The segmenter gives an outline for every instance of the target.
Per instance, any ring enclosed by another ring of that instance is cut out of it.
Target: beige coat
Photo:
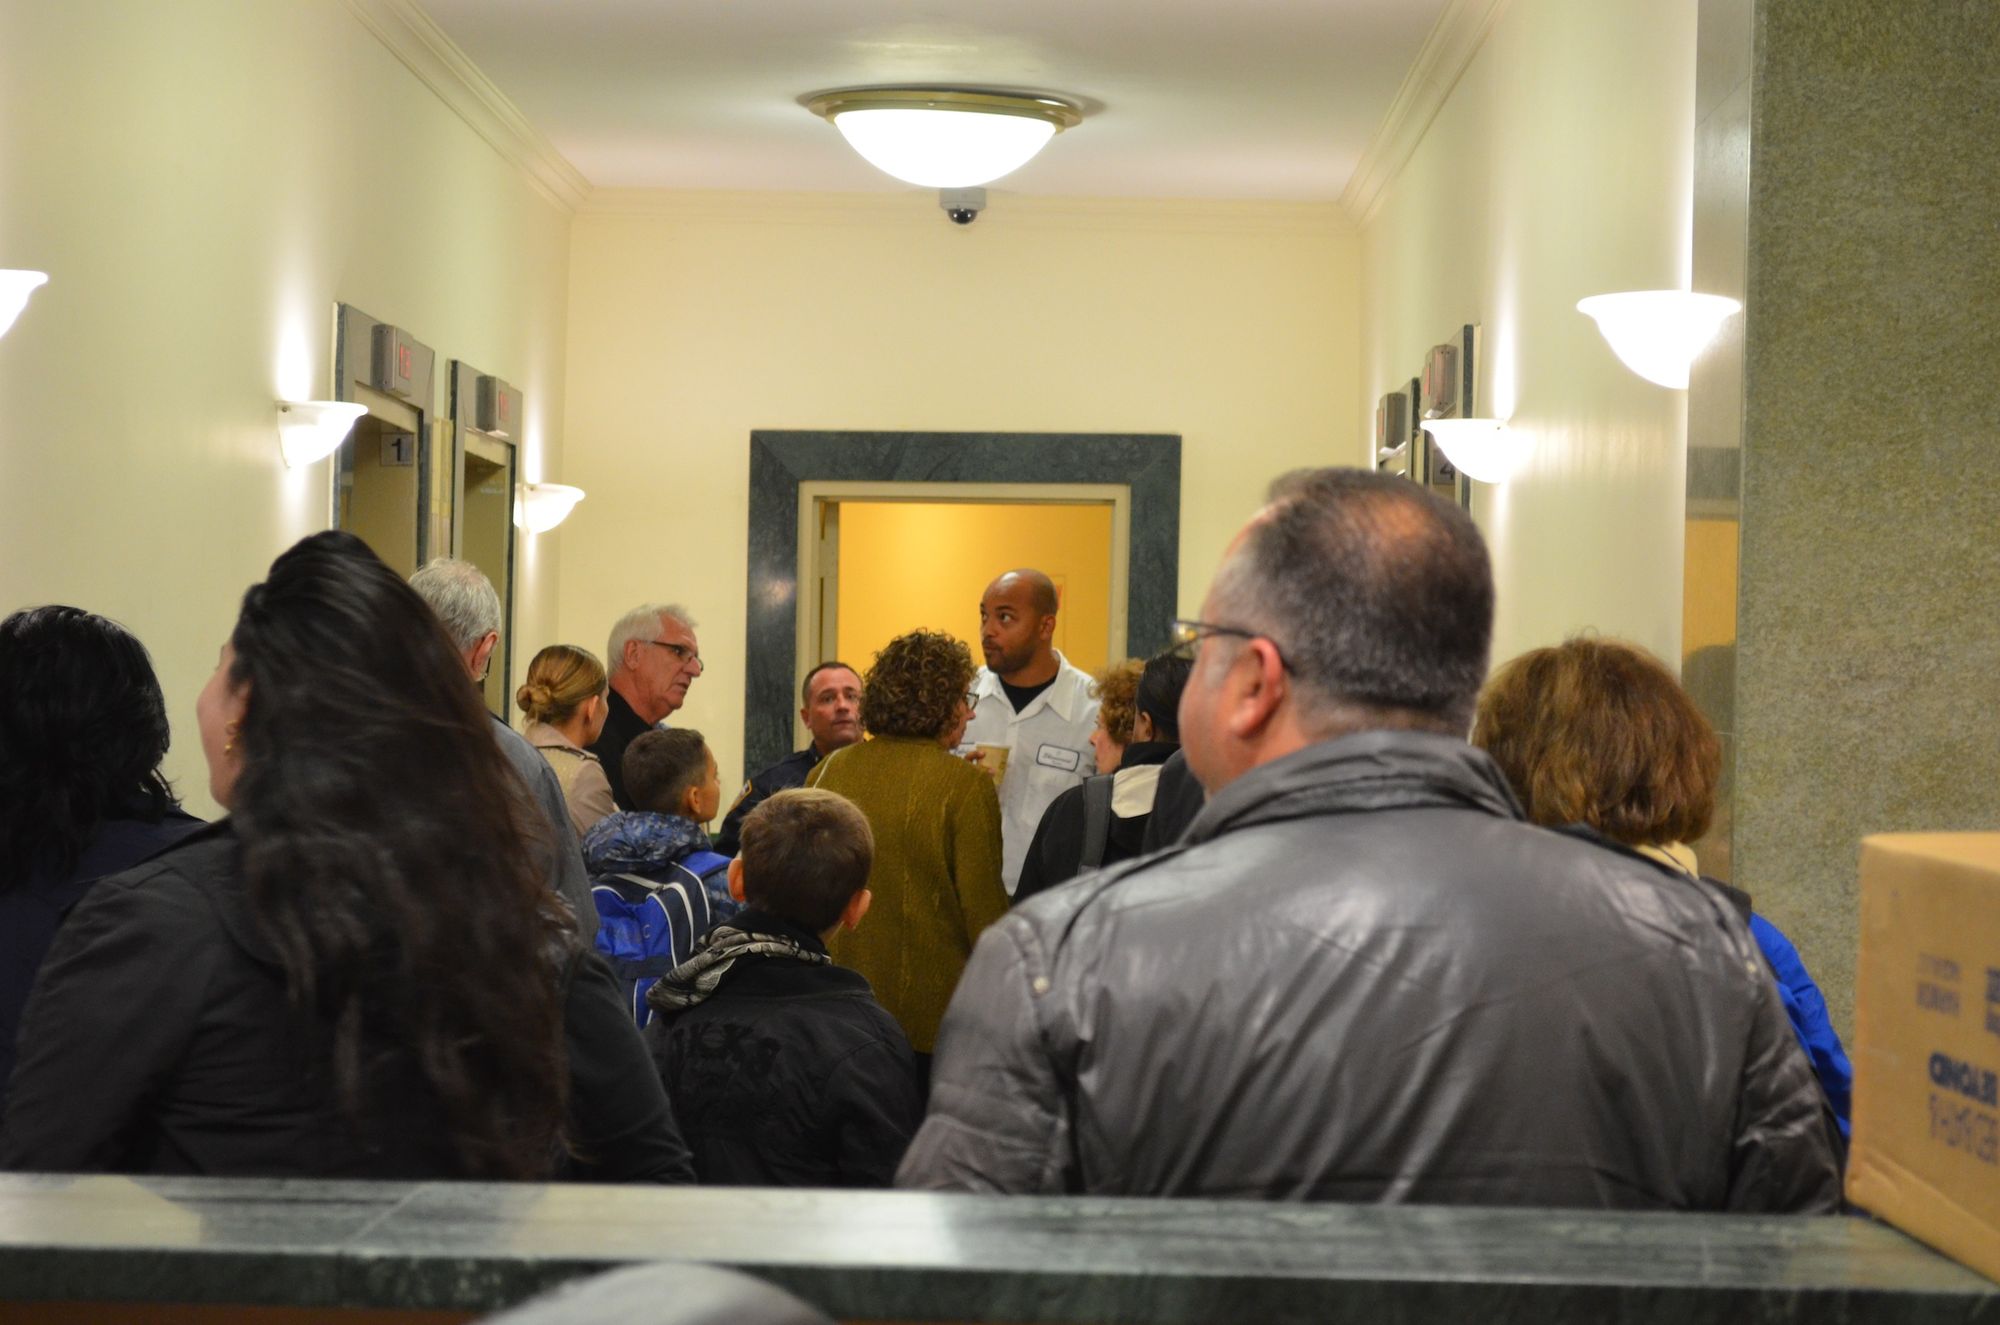
[[[571,819],[579,839],[594,825],[616,809],[607,777],[596,755],[576,745],[553,726],[537,722],[528,726],[524,736],[542,755],[557,775]]]

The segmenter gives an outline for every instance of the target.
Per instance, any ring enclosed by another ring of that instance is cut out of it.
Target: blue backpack
[[[690,956],[695,942],[712,924],[711,903],[701,878],[729,859],[711,851],[695,851],[671,866],[669,878],[653,879],[628,873],[603,876],[593,883],[592,894],[600,923],[594,946],[608,959],[624,990],[636,1024],[643,1028],[651,1017],[645,994],[655,982]]]

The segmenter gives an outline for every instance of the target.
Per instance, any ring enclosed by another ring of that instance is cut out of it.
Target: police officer
[[[741,825],[750,812],[775,792],[803,786],[808,772],[828,753],[861,740],[862,732],[860,718],[861,680],[855,670],[841,661],[823,661],[808,672],[801,689],[803,705],[800,715],[812,737],[811,743],[750,778],[729,811],[714,842],[715,850],[732,857],[738,853]]]

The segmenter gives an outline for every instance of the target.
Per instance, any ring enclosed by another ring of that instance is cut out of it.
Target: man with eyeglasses
[[[1091,678],[1066,660],[1052,645],[1060,599],[1050,577],[1037,569],[1018,569],[1001,574],[986,588],[980,603],[980,641],[985,663],[976,674],[967,702],[974,710],[961,740],[975,746],[1007,747],[1007,762],[998,787],[1002,819],[1002,881],[1010,896],[1016,889],[1030,844],[1048,806],[1059,795],[1096,772],[1090,737],[1097,725],[1100,702],[1091,696]]]
[[[625,749],[639,734],[658,727],[684,704],[689,686],[704,671],[693,621],[685,609],[673,604],[647,603],[629,610],[611,629],[606,653],[609,687],[609,713],[600,738],[587,748],[600,759],[617,806],[622,810],[635,810],[626,792],[621,766]]]
[[[1754,941],[1723,894],[1630,852],[1529,825],[1497,764],[1464,739],[1486,669],[1495,596],[1485,547],[1466,512],[1405,479],[1364,470],[1317,470],[1286,476],[1227,551],[1198,619],[1176,624],[1196,660],[1178,712],[1184,752],[1210,798],[1176,847],[1037,895],[984,932],[956,991],[936,1042],[930,1110],[897,1176],[906,1188],[1682,1210],[1835,1211],[1841,1198],[1834,1127]]]

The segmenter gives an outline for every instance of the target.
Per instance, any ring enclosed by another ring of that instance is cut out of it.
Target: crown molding
[[[1385,116],[1362,155],[1340,198],[1340,204],[1358,225],[1370,220],[1388,187],[1414,153],[1427,130],[1506,9],[1508,0],[1451,0],[1426,39]]]
[[[559,206],[574,213],[591,194],[592,185],[531,123],[414,0],[343,0],[361,23],[475,132],[506,159],[521,169],[540,193]]]
[[[1353,222],[1337,203],[1262,200],[1090,198],[1012,194],[990,189],[988,207],[970,229],[1021,228],[1039,230],[1335,236],[1354,232]],[[638,219],[695,224],[798,226],[854,225],[875,228],[900,225],[955,229],[939,209],[935,191],[921,190],[857,193],[772,192],[599,187],[578,208],[579,219]]]

